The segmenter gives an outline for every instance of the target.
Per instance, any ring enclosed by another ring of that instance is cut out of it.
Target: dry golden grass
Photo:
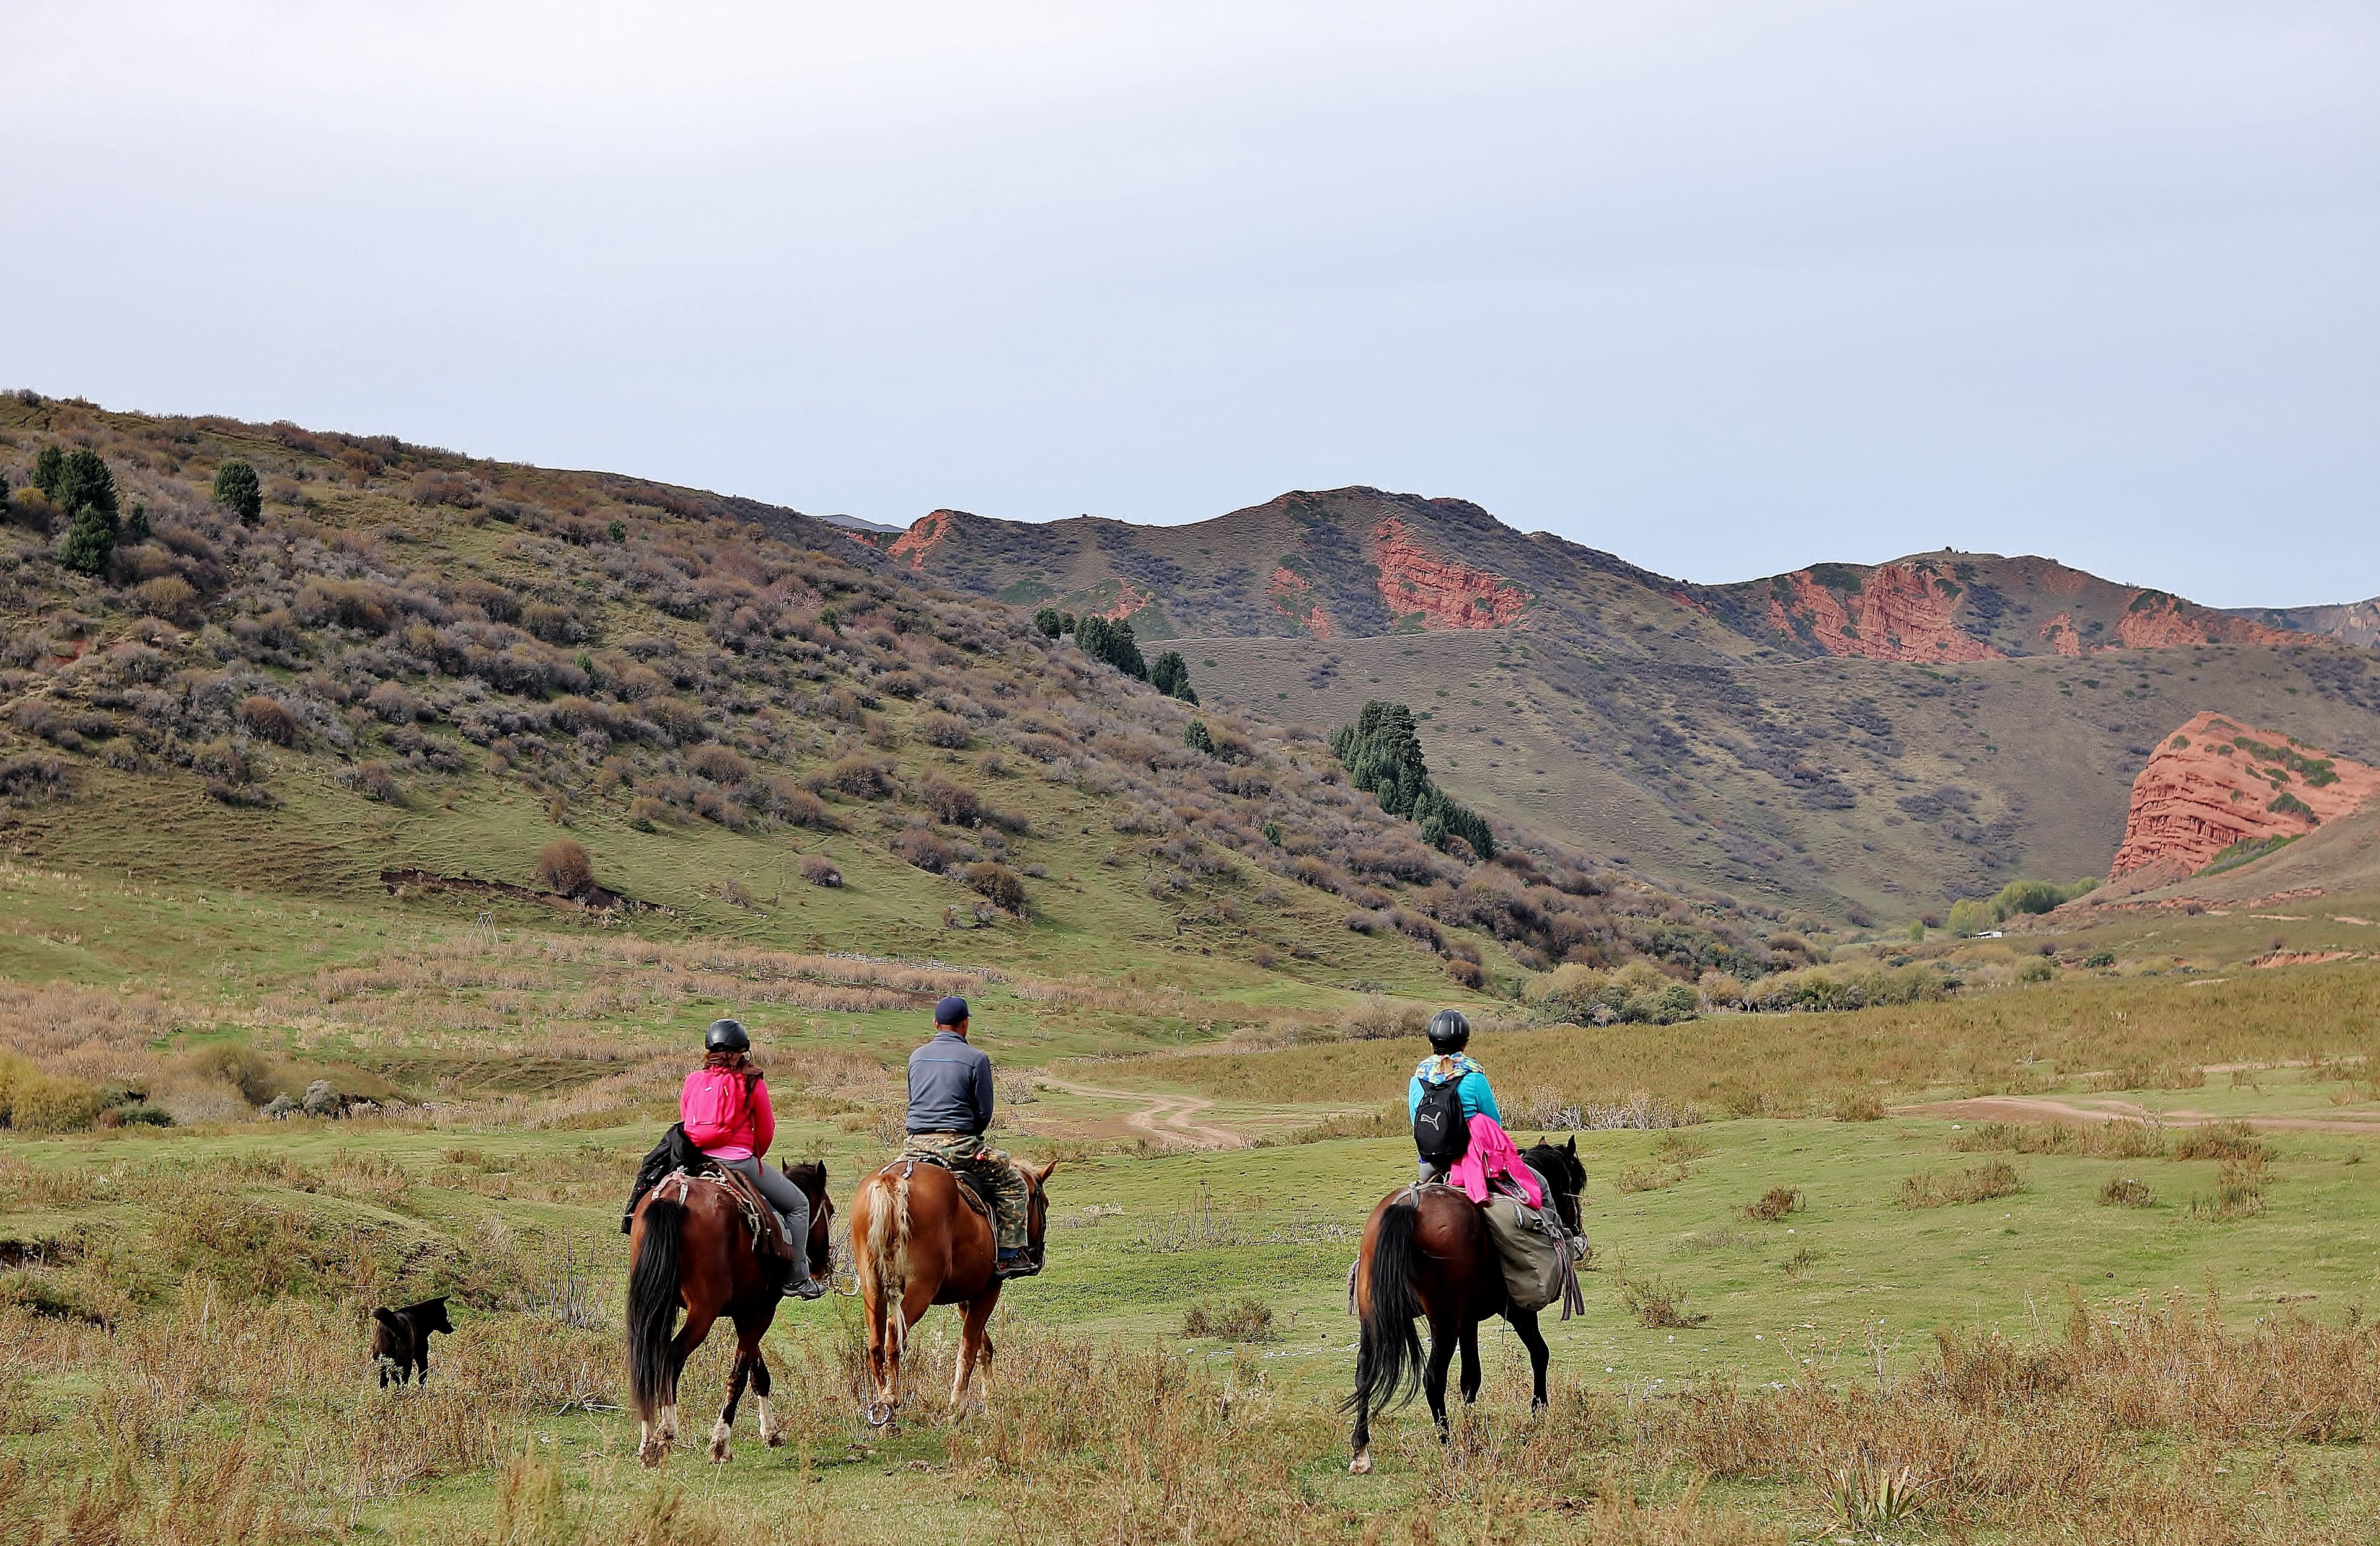
[[[2072,981],[1946,1002],[1830,1014],[1725,1014],[1670,1028],[1621,1024],[1595,1029],[1481,1029],[1472,1049],[1504,1088],[1531,1092],[1550,1106],[1597,1109],[1632,1102],[1742,1116],[1828,1113],[1847,1088],[1896,1095],[1947,1091],[1969,1095],[2035,1092],[2082,1070],[2334,1057],[2368,1049],[2368,1026],[2380,1022],[2380,973],[2344,964],[2277,975],[2249,992],[2159,980]],[[1293,1087],[1313,1101],[1376,1102],[1390,1098],[1404,1074],[1359,1041],[1331,1041],[1147,1061],[1152,1077],[1220,1098],[1262,1101]]]
[[[1003,1321],[989,1406],[960,1420],[939,1408],[953,1350],[940,1334],[912,1346],[910,1423],[930,1441],[910,1513],[853,1512],[822,1485],[751,1503],[693,1503],[673,1489],[617,1485],[630,1433],[611,1422],[592,1461],[523,1456],[524,1428],[614,1399],[616,1341],[533,1313],[502,1312],[441,1346],[430,1389],[385,1395],[362,1382],[360,1311],[290,1298],[237,1308],[196,1273],[161,1308],[111,1330],[0,1308],[0,1430],[67,1464],[0,1465],[0,1530],[12,1541],[217,1546],[302,1540],[436,1476],[449,1503],[402,1532],[420,1543],[729,1543],[1002,1536],[1074,1541],[1554,1539],[1598,1542],[1782,1541],[1782,1522],[1818,1516],[1828,1479],[1850,1467],[1910,1475],[1928,1530],[2069,1541],[2340,1542],[2367,1540],[2380,1515],[2368,1444],[2380,1435],[2380,1332],[2288,1318],[2227,1332],[2210,1302],[2071,1303],[2065,1337],[2039,1346],[1945,1333],[1924,1369],[1883,1378],[1856,1351],[1816,1345],[1800,1381],[1779,1388],[1714,1380],[1662,1400],[1557,1382],[1552,1407],[1524,1420],[1525,1368],[1492,1359],[1482,1406],[1457,1411],[1453,1443],[1442,1449],[1417,1411],[1385,1420],[1376,1443],[1385,1471],[1364,1493],[1314,1484],[1343,1459],[1343,1419],[1322,1405],[1276,1391],[1252,1354],[1220,1366],[1148,1345]],[[849,1333],[775,1348],[778,1412],[798,1467],[856,1443],[862,1349]],[[715,1400],[725,1355],[711,1347],[688,1370],[689,1401]],[[454,1478],[484,1478],[479,1503],[456,1505]],[[1694,1476],[1742,1488],[1716,1507]],[[58,1381],[96,1394],[60,1403]],[[595,1489],[566,1484],[583,1463]]]
[[[2009,1196],[2023,1189],[2023,1183],[2013,1166],[2003,1161],[1994,1161],[1956,1173],[1925,1172],[1905,1178],[1899,1191],[1900,1205],[1912,1209],[1929,1209],[1960,1204],[1970,1204]]]

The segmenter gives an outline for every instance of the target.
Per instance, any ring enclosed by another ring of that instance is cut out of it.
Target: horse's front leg
[[[1548,1403],[1548,1373],[1549,1359],[1549,1348],[1538,1325],[1536,1311],[1508,1310],[1507,1318],[1530,1355],[1533,1372],[1533,1408],[1544,1408]]]
[[[1442,1323],[1433,1318],[1431,1325],[1431,1342],[1424,1382],[1426,1394],[1442,1442],[1450,1433],[1446,1400],[1446,1390],[1450,1366],[1462,1338],[1462,1332],[1451,1322]]]
[[[989,1362],[989,1342],[986,1332],[988,1321],[997,1301],[999,1284],[995,1283],[986,1296],[966,1303],[950,1402],[953,1413],[960,1412],[971,1377],[976,1377],[978,1362]]]

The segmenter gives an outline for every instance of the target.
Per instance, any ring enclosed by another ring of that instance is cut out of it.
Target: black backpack
[[[1415,1140],[1420,1158],[1441,1169],[1450,1168],[1466,1154],[1469,1143],[1468,1129],[1456,1079],[1435,1084],[1426,1082],[1413,1121]]]

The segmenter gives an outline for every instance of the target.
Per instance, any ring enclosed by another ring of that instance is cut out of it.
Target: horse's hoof
[[[731,1459],[730,1446],[722,1443],[714,1442],[709,1445],[707,1452],[710,1459],[715,1463],[723,1465]]]
[[[657,1468],[666,1453],[666,1445],[649,1442],[639,1446],[638,1458],[647,1468]]]
[[[1349,1474],[1357,1476],[1369,1475],[1373,1470],[1373,1463],[1367,1449],[1357,1453],[1349,1467]]]
[[[787,1442],[784,1433],[773,1430],[764,1435],[764,1443],[766,1447],[783,1447]]]

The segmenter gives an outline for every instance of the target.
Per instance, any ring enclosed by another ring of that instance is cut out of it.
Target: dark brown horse
[[[1480,1208],[1458,1190],[1404,1187],[1382,1199],[1366,1225],[1354,1275],[1354,1295],[1360,1325],[1355,1390],[1344,1406],[1354,1417],[1351,1474],[1371,1472],[1369,1419],[1391,1405],[1410,1399],[1418,1378],[1442,1438],[1448,1430],[1445,1394],[1450,1362],[1459,1346],[1463,1360],[1461,1389],[1465,1404],[1475,1400],[1481,1382],[1476,1327],[1490,1315],[1503,1315],[1530,1353],[1534,1379],[1533,1407],[1546,1405],[1548,1351],[1534,1311],[1512,1309],[1496,1250]],[[1543,1141],[1522,1155],[1546,1182],[1566,1231],[1581,1234],[1579,1204],[1585,1176],[1572,1138],[1560,1147]],[[1425,1370],[1414,1320],[1426,1315],[1432,1340]]]
[[[962,1336],[950,1402],[957,1410],[977,1370],[993,1356],[986,1330],[1002,1284],[993,1273],[996,1242],[991,1224],[962,1198],[958,1179],[943,1166],[903,1159],[888,1163],[861,1186],[854,1203],[850,1236],[868,1333],[873,1395],[866,1412],[870,1424],[886,1427],[897,1414],[901,1362],[909,1331],[936,1303],[960,1306],[963,1312]],[[1054,1163],[1026,1174],[1031,1183],[1027,1247],[1037,1257],[1043,1249],[1047,1218],[1045,1186]]]
[[[771,1375],[760,1351],[760,1341],[773,1321],[790,1269],[786,1262],[756,1255],[745,1206],[716,1179],[672,1177],[645,1195],[633,1217],[627,1330],[631,1404],[640,1422],[639,1458],[649,1467],[660,1465],[677,1431],[677,1384],[682,1367],[723,1312],[735,1323],[738,1347],[725,1401],[710,1438],[709,1455],[725,1463],[736,1405],[748,1380],[758,1399],[761,1439],[771,1447],[783,1443],[770,1413]],[[783,1164],[782,1168],[812,1205],[807,1253],[814,1282],[828,1275],[833,1211],[822,1163]],[[686,1312],[682,1327],[672,1333],[681,1305]]]

